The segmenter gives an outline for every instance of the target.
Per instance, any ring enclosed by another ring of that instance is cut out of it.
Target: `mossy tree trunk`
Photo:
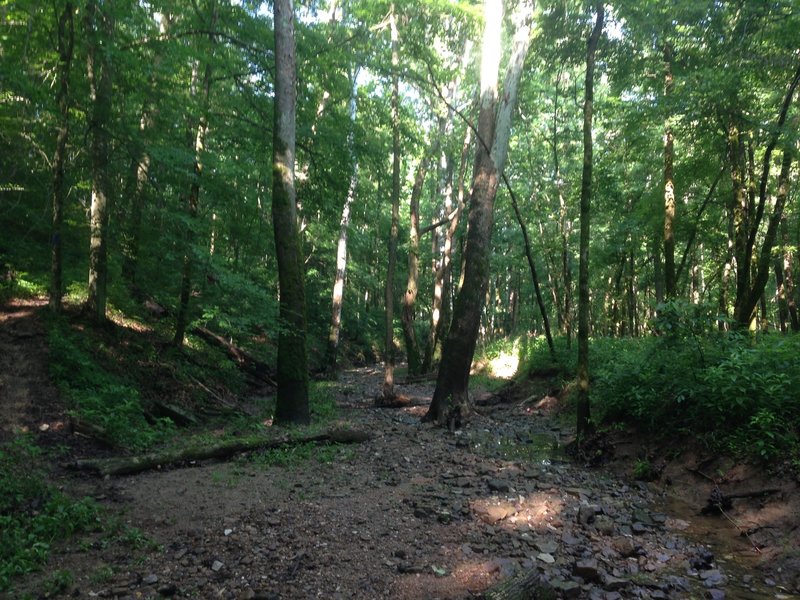
[[[278,387],[275,420],[276,424],[307,424],[310,420],[308,397],[308,365],[306,343],[306,312],[303,265],[296,214],[296,194],[294,178],[296,127],[296,69],[293,0],[277,0],[274,5],[275,41],[275,75],[273,146],[273,182],[272,213],[279,279],[280,300],[279,305],[281,325],[278,344],[277,377]]]

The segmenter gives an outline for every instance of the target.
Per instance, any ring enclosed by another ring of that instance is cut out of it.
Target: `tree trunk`
[[[107,288],[108,275],[107,266],[108,211],[111,200],[111,179],[109,171],[110,157],[110,136],[108,128],[110,124],[112,108],[112,88],[110,54],[114,25],[109,5],[88,0],[85,12],[85,24],[88,43],[87,68],[91,105],[91,112],[89,120],[89,155],[91,170],[90,240],[87,309],[95,322],[102,323],[106,320]]]
[[[64,185],[64,176],[66,157],[66,148],[69,130],[69,110],[70,104],[69,81],[74,45],[74,5],[68,1],[58,19],[58,49],[59,59],[57,75],[58,90],[56,96],[59,112],[59,121],[56,144],[52,165],[52,218],[51,241],[51,277],[49,299],[49,306],[53,312],[60,313],[62,306],[63,285],[62,274],[62,243],[63,207],[65,194]]]
[[[130,207],[122,238],[122,276],[130,289],[136,285],[136,274],[138,266],[142,221],[145,202],[145,192],[149,174],[151,158],[144,146],[146,136],[154,127],[158,106],[153,96],[155,83],[152,76],[147,98],[142,106],[139,128],[140,139],[136,145],[131,162],[125,196],[130,199]],[[161,36],[165,36],[169,33],[170,20],[169,15],[163,15],[159,27]],[[157,71],[163,59],[163,50],[160,46],[153,59],[153,68]]]
[[[542,295],[528,234],[527,228],[522,218],[515,195],[509,187],[509,189],[512,205],[516,219],[521,228],[524,244],[524,250],[531,274],[537,302],[543,321],[543,325],[547,342],[550,352],[552,358],[555,359],[555,349],[550,327],[549,319]]]
[[[202,85],[201,112],[199,120],[193,132],[192,147],[194,154],[193,174],[186,202],[187,223],[185,233],[185,243],[179,301],[176,317],[176,327],[173,343],[176,347],[182,346],[185,336],[185,332],[190,320],[190,305],[194,257],[195,229],[199,208],[200,184],[203,171],[203,156],[205,149],[205,141],[208,130],[208,119],[212,70],[210,62],[205,63]],[[212,1],[210,28],[212,32],[217,22],[217,4]],[[196,83],[198,75],[199,65],[195,63],[193,71],[192,97],[196,95]],[[215,38],[210,34],[209,39],[213,43]]]
[[[326,357],[327,368],[330,373],[335,373],[337,366],[337,359],[340,336],[343,303],[347,264],[347,244],[352,205],[355,199],[356,190],[358,181],[358,160],[355,153],[354,137],[355,133],[357,86],[358,68],[352,76],[352,90],[349,103],[350,129],[348,133],[347,144],[349,154],[352,164],[352,170],[346,199],[342,210],[337,247],[335,279],[332,294],[332,306]]]
[[[784,150],[780,172],[778,178],[778,188],[773,209],[768,222],[767,230],[764,236],[758,260],[755,266],[755,274],[752,285],[744,299],[737,298],[737,306],[738,312],[734,316],[740,324],[744,325],[748,316],[752,314],[759,300],[763,295],[769,276],[772,251],[777,235],[778,229],[782,215],[789,193],[790,173],[793,156],[792,150],[788,145]]]
[[[587,45],[587,51],[583,119],[583,164],[580,209],[580,242],[578,359],[577,374],[578,391],[577,410],[577,435],[583,438],[594,430],[590,413],[589,350],[589,315],[590,305],[589,272],[590,213],[592,190],[593,147],[592,132],[593,106],[593,90],[595,59],[595,54],[603,28],[604,16],[604,5],[599,1],[596,6],[596,20]]]
[[[789,177],[793,149],[790,143],[785,144],[781,169],[778,179],[778,191],[763,239],[753,278],[751,280],[751,261],[755,255],[755,243],[759,236],[768,198],[768,187],[772,165],[772,155],[783,132],[789,109],[800,81],[800,65],[797,66],[782,103],[777,122],[764,153],[756,203],[756,186],[753,148],[749,146],[749,195],[744,193],[743,176],[741,165],[744,151],[739,124],[733,123],[729,129],[729,149],[735,198],[737,202],[735,217],[736,239],[735,251],[737,260],[737,294],[734,310],[734,319],[742,326],[750,323],[769,276],[770,258],[777,234],[777,230],[788,193]]]
[[[431,368],[437,345],[446,338],[450,323],[452,286],[452,251],[464,205],[466,168],[471,140],[471,129],[467,127],[461,152],[457,188],[457,200],[455,209],[451,216],[449,225],[446,232],[440,263],[435,275],[434,294],[432,308],[431,329],[423,363],[423,371],[427,371]],[[453,208],[451,203],[448,208]]]
[[[276,424],[304,424],[310,421],[308,394],[308,364],[306,342],[306,312],[303,265],[297,224],[294,167],[295,163],[296,73],[293,0],[277,0],[274,5],[275,41],[275,75],[273,143],[273,186],[272,213],[279,279],[281,327],[278,346],[277,375],[278,386],[275,419]]]
[[[673,299],[676,294],[675,246],[674,233],[674,225],[676,206],[674,183],[674,137],[669,113],[665,118],[664,140],[664,266],[665,292],[667,300]],[[673,85],[672,62],[673,49],[671,43],[666,42],[663,49],[664,69],[664,103],[669,103]]]
[[[788,306],[783,268],[783,262],[781,256],[775,256],[773,263],[773,267],[776,285],[775,298],[778,309],[778,320],[780,331],[785,334],[788,330],[787,324],[789,316]]]
[[[554,100],[554,105],[552,141],[554,176],[555,185],[559,201],[559,222],[561,246],[561,269],[564,286],[563,297],[563,305],[559,302],[556,288],[552,287],[555,296],[554,300],[559,312],[561,327],[566,338],[567,348],[571,348],[572,336],[572,264],[569,248],[569,241],[572,229],[572,222],[569,217],[567,204],[564,192],[564,183],[561,173],[558,146],[558,120],[559,96],[562,73],[560,68],[556,81]]]
[[[427,155],[423,157],[418,165],[409,205],[410,226],[409,233],[408,268],[407,282],[402,301],[401,320],[406,350],[409,375],[416,375],[421,372],[422,358],[415,327],[416,317],[416,302],[418,291],[419,265],[419,205],[430,160],[439,153],[439,136],[433,142]]]
[[[385,358],[384,379],[381,393],[377,398],[379,404],[392,402],[395,396],[394,385],[395,352],[394,341],[394,281],[396,268],[398,233],[400,190],[400,127],[399,104],[399,41],[394,4],[392,4],[390,15],[392,66],[392,93],[391,100],[393,144],[391,207],[391,227],[388,252],[388,260],[387,275],[384,292],[385,308]]]
[[[511,114],[516,102],[516,94],[529,41],[529,32],[532,8],[528,2],[519,3],[518,28],[507,73],[503,101],[495,114],[495,108],[498,102],[497,81],[501,49],[502,12],[494,1],[485,0],[484,7],[486,21],[481,64],[481,97],[477,131],[478,140],[469,210],[467,240],[464,256],[463,284],[460,289],[454,307],[453,321],[445,343],[432,402],[424,419],[455,428],[471,410],[468,392],[469,373],[477,341],[482,305],[488,287],[494,202],[500,175],[505,165],[510,133]]]
[[[800,331],[800,319],[798,319],[794,281],[793,271],[793,249],[789,244],[789,240],[785,216],[781,224],[781,232],[783,245],[784,249],[783,254],[783,270],[785,281],[785,291],[787,302],[787,307],[792,331],[796,332]]]

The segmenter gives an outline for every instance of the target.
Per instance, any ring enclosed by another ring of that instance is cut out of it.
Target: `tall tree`
[[[348,254],[347,245],[352,205],[355,199],[358,180],[358,158],[355,152],[355,132],[358,88],[357,79],[359,70],[356,69],[351,78],[351,93],[349,105],[350,128],[347,135],[347,146],[352,165],[352,169],[346,197],[341,214],[336,256],[336,267],[334,283],[332,292],[331,317],[328,340],[326,361],[328,370],[333,373],[336,369],[338,349],[340,337],[344,291],[347,269],[347,260]]]
[[[70,94],[70,72],[74,47],[74,5],[68,0],[64,5],[62,13],[57,16],[57,37],[59,60],[57,75],[58,88],[56,98],[58,106],[59,118],[56,146],[52,162],[52,220],[51,243],[51,280],[49,296],[49,306],[55,313],[60,312],[63,292],[62,269],[62,239],[64,200],[65,194],[64,185],[65,167],[69,126]]]
[[[674,182],[674,134],[669,113],[665,119],[664,136],[664,232],[663,238],[664,254],[664,287],[667,299],[674,299],[676,292],[675,242],[674,235],[674,225],[676,205]],[[673,74],[672,70],[673,50],[670,41],[665,41],[663,51],[664,73],[664,98],[667,103],[671,98],[673,86]]]
[[[589,271],[590,213],[592,192],[593,150],[592,125],[593,111],[595,55],[604,24],[604,4],[600,0],[595,7],[595,23],[587,44],[583,116],[583,163],[580,205],[579,287],[578,308],[578,355],[577,376],[578,390],[577,413],[577,432],[579,437],[591,433],[593,429],[590,412],[589,349],[589,314],[590,306]]]
[[[91,106],[91,114],[89,122],[89,151],[91,170],[90,240],[88,292],[86,307],[94,320],[101,324],[106,320],[108,270],[107,259],[108,229],[108,211],[111,200],[110,145],[110,125],[112,109],[112,98],[111,49],[114,25],[110,3],[89,0],[86,5],[84,19],[85,32],[88,44],[87,67]]]
[[[279,279],[281,325],[278,346],[277,382],[278,386],[275,419],[276,424],[304,424],[310,421],[308,397],[308,375],[306,339],[306,311],[303,267],[296,213],[295,164],[296,127],[296,67],[293,1],[289,0],[276,0],[274,4],[275,59],[274,113],[272,174],[273,178],[272,213]]]
[[[471,410],[468,392],[469,375],[477,340],[482,308],[488,288],[494,203],[500,176],[505,165],[509,141],[512,111],[516,104],[516,95],[530,36],[516,36],[507,70],[502,104],[498,102],[498,76],[501,52],[502,12],[493,0],[484,0],[485,29],[483,37],[481,63],[481,91],[472,189],[469,206],[467,239],[464,254],[463,282],[455,302],[452,324],[445,342],[431,406],[424,419],[451,428],[457,427]],[[525,1],[519,3],[513,19],[518,31],[529,28],[532,17],[532,3]]]
[[[424,183],[430,160],[438,153],[438,137],[423,157],[417,167],[409,205],[409,223],[408,268],[407,281],[402,300],[401,320],[406,350],[409,375],[415,375],[420,373],[422,364],[422,357],[416,332],[416,303],[419,285],[420,219],[419,214],[420,204]]]
[[[751,140],[743,137],[742,118],[736,118],[731,124],[729,130],[729,153],[734,195],[734,214],[737,293],[734,308],[734,319],[741,325],[751,324],[757,304],[763,294],[769,275],[772,249],[775,243],[790,184],[790,172],[794,149],[793,143],[784,139],[787,135],[784,131],[786,120],[800,82],[800,64],[794,72],[782,102],[776,125],[769,137],[764,151],[760,177],[755,180],[754,152]],[[757,240],[769,200],[769,184],[773,167],[772,154],[781,142],[783,153],[780,170],[777,180],[777,191],[761,246],[758,258],[754,260]]]
[[[384,293],[385,310],[384,369],[384,378],[381,393],[377,399],[379,404],[391,402],[395,398],[394,385],[395,354],[394,333],[394,283],[397,255],[400,191],[400,143],[399,56],[399,37],[394,3],[392,4],[389,17],[391,41],[392,84],[391,101],[392,136],[392,177],[391,200],[391,227],[388,245],[388,262]]]
[[[209,125],[209,112],[212,76],[212,66],[209,56],[203,65],[198,61],[193,62],[190,92],[192,97],[200,100],[199,119],[189,117],[189,128],[191,149],[194,156],[191,181],[185,203],[187,220],[184,238],[184,249],[179,298],[173,344],[179,347],[183,344],[186,328],[189,322],[189,316],[194,258],[195,228],[198,215],[205,148]],[[213,31],[216,26],[218,17],[216,0],[212,0],[210,8],[209,39],[213,45],[214,39]],[[200,70],[204,73],[200,80]]]

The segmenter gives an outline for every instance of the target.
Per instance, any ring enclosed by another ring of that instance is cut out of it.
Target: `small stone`
[[[578,522],[582,525],[586,525],[590,523],[594,520],[596,512],[596,507],[587,504],[583,504],[579,506],[578,515]]]
[[[603,586],[605,590],[611,591],[615,592],[622,589],[628,585],[629,581],[625,579],[616,577],[611,575],[606,575],[603,579]]]
[[[555,562],[555,559],[551,554],[542,552],[537,555],[537,559],[538,559],[547,564],[551,564]]]
[[[558,547],[557,543],[550,540],[536,541],[534,545],[540,552],[545,553],[551,554],[557,551]]]
[[[727,582],[727,578],[717,569],[708,569],[710,570],[701,571],[699,575],[701,580],[703,580],[706,587],[715,587],[719,585],[723,585]]]
[[[649,531],[648,526],[641,522],[636,522],[631,525],[631,530],[633,533],[638,535],[643,534]]]
[[[218,572],[223,568],[224,564],[218,560],[214,560],[212,564],[211,568],[213,572]]]
[[[707,597],[713,600],[725,600],[727,594],[722,590],[714,588],[707,590]]]
[[[178,590],[176,584],[172,583],[167,583],[169,584],[164,584],[160,586],[157,590],[158,594],[164,597],[171,597],[175,595]]]
[[[225,536],[228,536],[232,534],[233,533],[233,529],[229,528],[226,528],[223,533],[224,533]]]
[[[595,528],[600,534],[608,536],[613,535],[615,529],[615,525],[614,521],[610,517],[603,515],[597,515],[594,520],[594,524]]]
[[[504,480],[498,479],[490,479],[487,483],[489,490],[503,493],[507,493],[511,491],[511,486],[509,482]]]
[[[638,552],[638,548],[634,541],[630,538],[621,536],[613,539],[612,544],[613,548],[624,558],[635,556]]]
[[[573,573],[578,576],[587,581],[596,581],[600,579],[600,573],[597,560],[593,559],[587,559],[583,560],[580,560],[576,562],[573,569]]]
[[[158,577],[154,574],[148,574],[142,579],[142,583],[145,585],[152,585],[158,582]]]
[[[576,598],[580,596],[581,590],[581,586],[576,582],[572,581],[552,580],[550,583],[551,587],[563,598]]]

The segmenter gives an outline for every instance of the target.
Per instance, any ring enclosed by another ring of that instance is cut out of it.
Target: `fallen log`
[[[222,348],[234,362],[236,362],[242,370],[254,377],[276,388],[277,384],[270,374],[270,370],[268,365],[254,357],[250,354],[223,337],[204,327],[193,327],[191,332],[210,344]]]
[[[373,438],[371,433],[346,426],[338,425],[326,431],[306,434],[285,434],[275,437],[253,436],[224,440],[214,444],[205,443],[181,448],[163,450],[139,455],[92,459],[79,459],[64,466],[74,469],[92,472],[102,476],[116,476],[133,474],[170,465],[208,459],[223,459],[244,452],[282,447],[312,442],[321,443],[360,443]]]

